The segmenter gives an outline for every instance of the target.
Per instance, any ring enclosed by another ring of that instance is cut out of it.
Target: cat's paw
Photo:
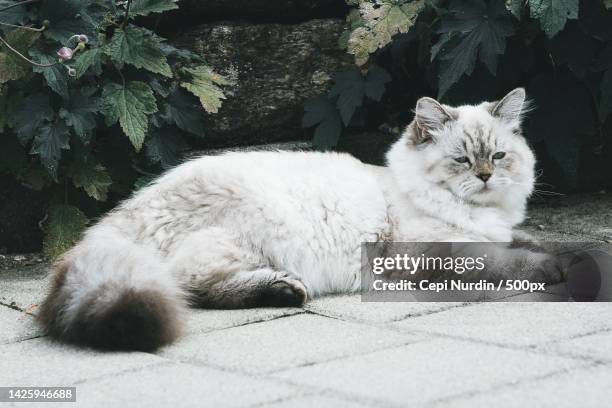
[[[262,295],[261,300],[262,306],[283,307],[298,307],[303,305],[307,298],[307,291],[303,283],[299,280],[286,275],[270,283]]]

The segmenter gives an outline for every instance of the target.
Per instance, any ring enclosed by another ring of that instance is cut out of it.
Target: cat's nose
[[[491,173],[479,173],[475,175],[484,182],[486,183],[490,178],[491,177]]]

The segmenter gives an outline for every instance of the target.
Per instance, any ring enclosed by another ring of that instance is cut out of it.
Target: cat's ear
[[[432,132],[442,129],[448,121],[452,120],[453,116],[437,101],[428,97],[422,97],[417,102],[415,110],[415,121],[418,134],[420,141],[430,140]]]
[[[510,92],[498,102],[494,104],[491,112],[493,116],[499,118],[504,121],[520,126],[521,116],[525,109],[526,95],[524,88],[516,88]]]

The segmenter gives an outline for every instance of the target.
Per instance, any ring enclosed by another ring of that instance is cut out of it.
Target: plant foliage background
[[[153,18],[178,7],[177,0],[0,0],[0,174],[44,194],[48,216],[40,222],[46,233],[44,251],[52,259],[72,244],[90,221],[167,168],[173,166],[190,147],[205,137],[202,116],[218,112],[225,97],[222,89],[230,83],[212,69],[203,58],[187,50],[175,48],[154,31]],[[302,126],[310,129],[315,147],[326,150],[335,148],[345,135],[375,129],[397,135],[412,118],[411,110],[419,97],[429,95],[449,104],[472,103],[496,99],[517,86],[526,87],[534,107],[525,124],[525,134],[538,155],[542,188],[554,191],[595,191],[612,188],[612,0],[347,0],[346,30],[337,44],[354,58],[354,68],[335,74],[328,93],[305,103]]]
[[[53,259],[75,240],[90,216],[95,216],[108,207],[103,204],[111,196],[113,202],[146,183],[163,169],[174,165],[191,140],[205,136],[201,121],[203,113],[216,113],[224,97],[221,86],[228,82],[206,65],[202,58],[188,51],[175,48],[151,30],[134,24],[136,18],[177,8],[176,0],[132,0],[121,2],[106,0],[0,1],[0,170],[33,189],[47,191],[51,205],[44,225],[47,235],[44,245],[45,254]]]
[[[306,102],[303,126],[314,128],[314,142],[319,148],[326,149],[336,146],[342,134],[389,124],[396,124],[396,134],[411,118],[410,112],[419,96],[433,96],[448,104],[474,103],[499,98],[515,87],[525,86],[534,106],[525,123],[525,135],[538,154],[541,183],[549,190],[566,192],[580,190],[595,191],[612,187],[612,0],[452,0],[448,1],[402,0],[346,0],[351,9],[347,17],[347,28],[339,44],[355,57],[355,69],[337,74],[328,95]],[[382,115],[379,105],[382,98],[384,106]]]

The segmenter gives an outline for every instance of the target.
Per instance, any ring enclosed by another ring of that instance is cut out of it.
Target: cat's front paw
[[[284,307],[298,307],[303,305],[307,298],[307,290],[303,283],[299,280],[287,275],[285,275],[272,282],[265,290],[262,297],[261,302],[263,306]]]

